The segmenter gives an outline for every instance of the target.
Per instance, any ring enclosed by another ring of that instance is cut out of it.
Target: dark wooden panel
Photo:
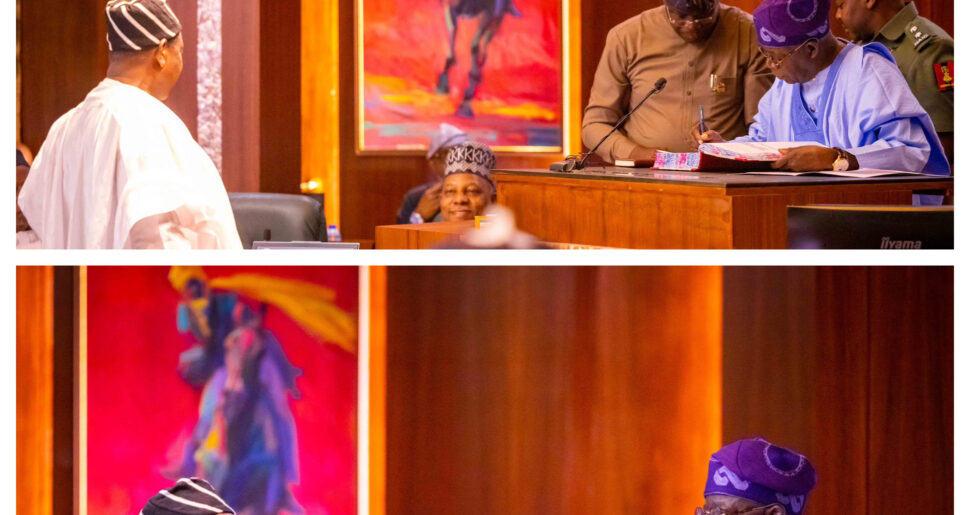
[[[222,119],[223,127],[223,179],[229,192],[249,192],[260,191],[260,161],[260,75],[259,71],[260,51],[259,29],[259,0],[223,0],[223,53],[222,57],[223,101]]]
[[[59,0],[21,0],[21,64],[22,80],[21,139],[36,155],[52,124],[56,119],[82,101],[86,94],[103,79],[108,64],[104,4],[104,0],[81,0],[66,2]]]
[[[870,353],[867,312],[862,308],[869,303],[865,268],[817,268],[813,306],[791,306],[798,310],[814,311],[815,331],[801,327],[815,338],[811,345],[813,359],[809,361],[812,374],[799,386],[811,395],[811,441],[805,443],[804,451],[810,456],[818,471],[820,482],[811,501],[811,513],[879,513],[868,511],[867,496],[858,494],[866,486],[867,458],[866,446],[868,439],[866,414],[870,406],[867,395],[868,359]]]
[[[954,4],[953,0],[917,0],[916,4],[921,15],[926,17],[948,32],[951,36],[954,35]]]
[[[21,68],[22,80],[21,139],[36,154],[55,120],[82,101],[87,94],[104,78],[108,64],[108,53],[104,0],[79,0],[67,2],[59,0],[21,0]],[[192,0],[171,0],[171,5],[183,25],[185,43],[183,73],[166,104],[176,112],[195,136],[197,125],[196,68],[196,2]]]
[[[709,453],[719,444],[719,335],[720,269],[473,268],[393,268],[388,271],[387,368],[387,513],[686,513],[701,500],[698,486],[704,476]]]
[[[17,377],[16,399],[17,415],[16,465],[17,469],[17,514],[52,515],[53,485],[52,478],[53,462],[53,303],[53,267],[17,267],[16,290],[17,299],[16,320],[17,341],[16,345]]]
[[[724,442],[759,436],[807,454],[822,480],[809,501],[810,513],[865,513],[865,495],[858,494],[866,487],[865,414],[867,353],[864,310],[857,308],[865,303],[865,275],[845,268],[834,271],[809,268],[728,268],[724,274],[724,333],[723,337],[724,389]]]
[[[952,512],[953,419],[952,334],[952,270],[923,268],[729,268],[724,274],[724,442],[757,435],[804,452],[816,466],[821,481],[809,504],[812,513]],[[916,477],[930,488],[904,488]]]
[[[724,346],[723,359],[724,397],[724,442],[759,435],[776,442],[801,448],[811,442],[811,413],[801,408],[812,405],[811,391],[804,391],[804,384],[811,381],[813,370],[800,367],[803,362],[814,365],[817,334],[813,301],[816,296],[815,271],[810,268],[726,268],[724,275]],[[760,406],[752,408],[750,399],[758,399]]]
[[[168,0],[169,5],[179,18],[183,26],[182,35],[184,47],[183,52],[183,70],[179,80],[174,87],[165,103],[187,126],[194,138],[198,138],[198,103],[197,92],[198,74],[197,76],[198,59],[197,0]]]
[[[17,427],[18,513],[58,514],[75,512],[75,374],[75,267],[17,267]]]
[[[877,268],[869,273],[870,380],[869,439],[869,513],[954,513],[953,358],[953,268]]]
[[[299,193],[300,189],[302,155],[301,150],[301,0],[260,0],[259,11],[259,81],[260,89],[259,102],[260,174],[259,187],[262,192]],[[351,33],[353,25],[348,23],[346,30]],[[223,30],[233,30],[229,26]]]
[[[64,513],[77,512],[76,498],[77,486],[75,474],[76,443],[75,378],[76,362],[75,358],[76,336],[76,267],[57,266],[53,272],[53,400],[52,436],[53,446],[53,513]]]

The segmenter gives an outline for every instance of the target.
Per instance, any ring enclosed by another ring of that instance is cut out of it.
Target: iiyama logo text
[[[881,241],[881,249],[920,249],[922,244],[921,240],[894,240],[888,236],[884,236]]]

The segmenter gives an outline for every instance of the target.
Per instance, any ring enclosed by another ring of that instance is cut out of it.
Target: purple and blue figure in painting
[[[474,114],[471,108],[471,102],[482,79],[482,71],[486,61],[488,45],[497,33],[505,16],[521,17],[522,15],[512,0],[444,0],[444,11],[449,41],[448,53],[443,71],[439,74],[436,91],[440,94],[446,94],[450,91],[449,73],[455,62],[455,41],[457,30],[457,20],[462,17],[478,19],[478,28],[472,40],[470,49],[471,61],[468,82],[461,103],[456,111],[456,115],[467,118],[473,118]]]
[[[233,293],[211,291],[202,275],[185,280],[177,317],[179,330],[193,339],[193,346],[180,356],[179,373],[187,383],[202,390],[198,420],[190,438],[181,451],[181,463],[168,473],[173,476],[199,476],[209,480],[222,497],[241,514],[254,515],[304,512],[290,491],[290,485],[299,480],[295,424],[287,402],[289,395],[299,397],[295,381],[300,371],[290,363],[273,333],[264,327],[266,304],[252,301]]]

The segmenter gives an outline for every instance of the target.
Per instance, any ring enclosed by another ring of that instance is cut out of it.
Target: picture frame
[[[99,410],[104,404],[96,392],[92,396],[92,380],[96,382],[99,371],[91,365],[97,366],[99,351],[98,325],[104,314],[98,314],[100,300],[90,287],[90,279],[97,280],[103,269],[115,267],[82,267],[75,268],[74,294],[74,375],[72,379],[74,395],[74,440],[73,444],[74,498],[75,512],[82,514],[103,512],[104,506],[91,502],[91,496],[100,489],[98,467],[106,446],[96,444],[104,435],[92,434],[91,427],[104,427],[98,424]],[[353,485],[353,503],[343,503],[343,509],[333,511],[340,513],[382,513],[369,505],[376,499],[381,499],[382,493],[371,491],[371,484],[383,485],[382,479],[374,474],[382,474],[383,450],[383,426],[372,427],[370,419],[383,420],[383,389],[372,390],[371,385],[383,385],[383,352],[379,352],[374,361],[370,343],[372,299],[369,286],[371,278],[383,270],[360,267],[352,271],[356,284],[357,300],[355,304],[357,331],[357,343],[353,384],[355,388],[353,446],[349,451],[354,461],[349,480]],[[301,482],[312,483],[306,479],[315,473],[312,468],[320,466],[316,463],[312,466],[304,466],[301,471]],[[136,510],[148,500],[131,498],[128,504]],[[238,269],[249,269],[258,273],[265,273],[270,267],[231,267]],[[320,511],[304,501],[308,514]],[[116,267],[122,269],[169,268],[165,267]],[[293,410],[297,423],[302,412]],[[384,317],[382,312],[376,321],[381,324]],[[121,345],[120,341],[112,341],[112,346]],[[298,267],[279,267],[292,271]],[[376,367],[377,374],[372,373],[371,366]],[[331,267],[349,269],[356,267]],[[302,267],[308,269],[321,267]]]
[[[471,139],[485,143],[498,153],[522,153],[538,155],[561,155],[571,142],[569,99],[571,95],[568,40],[570,0],[541,1],[542,10],[519,12],[522,18],[507,14],[491,41],[476,93],[469,103],[473,117],[460,115],[471,79],[470,50],[463,45],[474,39],[475,23],[464,14],[455,15],[455,65],[448,72],[448,93],[438,93],[443,71],[435,68],[445,64],[448,51],[448,30],[442,8],[429,13],[441,0],[417,0],[401,10],[402,0],[355,0],[355,155],[424,155],[430,138],[441,123],[449,123],[466,132]],[[517,40],[520,32],[530,32],[532,40],[556,55],[554,60],[544,60],[546,71],[526,80],[500,57],[511,56],[535,69],[538,61],[528,61]],[[423,39],[389,24],[389,13],[402,13],[409,19],[434,28],[421,34],[435,34],[434,39]],[[401,40],[420,42],[402,46],[421,50],[395,64],[395,56],[401,54]],[[537,25],[554,25],[556,30],[539,30],[540,36],[533,34]],[[513,0],[499,0],[494,4],[515,5]],[[457,0],[445,0],[451,4],[476,4]],[[394,49],[381,53],[381,46]],[[555,13],[554,23],[550,23],[550,13]],[[502,82],[516,82],[512,88]]]

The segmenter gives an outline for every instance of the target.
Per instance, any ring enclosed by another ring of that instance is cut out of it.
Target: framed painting
[[[367,446],[366,414],[365,389],[367,338],[360,330],[362,298],[367,296],[357,267],[82,267],[79,271],[77,445],[79,456],[79,499],[82,513],[137,513],[149,498],[181,477],[197,476],[206,479],[238,514],[357,514],[367,490],[358,483],[359,473],[368,481],[359,445]]]
[[[561,153],[568,138],[566,103],[568,72],[563,45],[568,17],[568,0],[356,0],[356,55],[357,153],[403,153],[423,151],[441,123],[450,123],[499,152]]]

